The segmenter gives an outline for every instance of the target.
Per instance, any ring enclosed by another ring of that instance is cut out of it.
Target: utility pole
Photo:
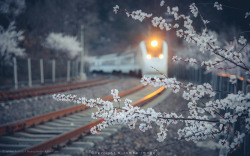
[[[171,15],[170,14],[166,12],[165,14],[166,18],[166,22],[169,23],[173,22],[172,21]],[[170,44],[170,34],[169,33],[171,32],[167,31],[166,37],[168,45]]]
[[[81,80],[86,80],[86,75],[84,71],[84,25],[81,25],[81,41],[82,49],[81,53],[80,57],[81,55],[80,60],[80,76]]]

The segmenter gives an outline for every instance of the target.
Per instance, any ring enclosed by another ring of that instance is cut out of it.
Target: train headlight
[[[151,45],[152,47],[156,47],[158,44],[159,43],[155,40],[153,40],[152,42],[151,40]]]
[[[153,57],[149,54],[147,54],[146,57],[147,59],[151,59]]]
[[[162,55],[161,53],[159,56],[160,59],[163,59],[164,57],[163,53]]]

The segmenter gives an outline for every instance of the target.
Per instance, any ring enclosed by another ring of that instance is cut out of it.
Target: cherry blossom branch
[[[238,94],[228,94],[226,98],[218,100],[211,100],[207,102],[203,102],[204,97],[214,97],[215,93],[210,84],[194,85],[190,83],[186,85],[178,81],[174,78],[169,78],[158,70],[152,67],[154,69],[166,78],[164,79],[142,77],[141,82],[144,84],[149,84],[155,86],[163,86],[166,88],[170,88],[174,93],[178,93],[182,87],[184,90],[182,96],[185,100],[189,101],[188,106],[190,116],[184,117],[175,113],[164,113],[156,112],[151,107],[146,110],[131,106],[131,102],[125,100],[125,106],[120,110],[109,105],[99,108],[94,117],[103,117],[105,120],[100,124],[96,126],[99,131],[109,125],[118,124],[126,124],[131,128],[135,128],[135,123],[138,119],[146,123],[140,123],[139,129],[144,132],[152,127],[150,122],[153,122],[160,126],[160,131],[157,140],[161,142],[166,138],[167,126],[171,124],[177,124],[177,121],[181,121],[185,122],[184,128],[178,130],[179,138],[185,137],[190,140],[195,141],[206,138],[209,135],[214,135],[218,133],[222,133],[228,135],[228,128],[241,118],[245,123],[245,128],[242,134],[238,134],[231,144],[225,139],[219,139],[220,147],[233,149],[240,141],[244,137],[244,133],[250,130],[249,106],[250,94],[243,94],[242,92],[238,92]],[[205,25],[205,28],[199,33],[192,24],[193,22],[190,17],[179,13],[179,8],[167,6],[167,12],[174,17],[175,21],[183,21],[184,30],[180,29],[178,23],[173,24],[167,23],[165,19],[161,17],[153,17],[152,14],[145,13],[140,10],[129,12],[125,9],[124,11],[128,17],[131,17],[136,20],[142,21],[146,19],[150,19],[154,27],[158,27],[162,30],[164,29],[168,31],[175,28],[177,37],[183,38],[189,43],[195,43],[199,47],[201,52],[208,52],[219,57],[214,63],[210,60],[201,63],[201,66],[206,66],[208,71],[211,68],[223,69],[220,65],[226,64],[228,65],[224,69],[237,67],[247,71],[246,74],[250,73],[249,69],[243,61],[243,57],[241,53],[242,49],[238,52],[234,51],[232,47],[224,49],[219,47],[216,43],[216,38],[208,34],[208,30],[206,25],[209,21],[205,20],[193,2],[190,6],[190,10],[195,17],[199,16],[201,20]],[[243,45],[246,43],[246,39],[241,35],[238,42]],[[188,63],[198,64],[196,60],[187,59],[185,60],[180,60]],[[218,10],[222,10],[222,5],[215,1],[214,6]],[[114,7],[114,12],[117,13],[119,9],[119,5]],[[212,116],[207,117],[206,115],[200,116],[206,112]],[[94,133],[96,132],[96,127],[90,130]],[[220,130],[219,130],[214,127],[219,124]],[[219,110],[226,110],[226,112],[219,113]],[[245,19],[250,15],[250,13],[246,13]],[[198,107],[197,104],[203,104],[203,107]],[[236,82],[231,78],[230,76],[230,82]],[[160,6],[163,6],[165,2],[161,2]]]
[[[223,49],[215,49],[210,43],[206,42],[206,44],[212,49],[211,53],[212,52],[217,55],[224,59],[225,60],[226,60],[231,63],[234,64],[234,65],[239,67],[247,71],[249,71],[250,69],[248,69],[248,68],[238,64],[231,60],[225,57],[216,51],[223,51]],[[197,43],[197,41],[192,37],[190,37],[190,39]],[[226,49],[225,51],[227,51]]]
[[[154,67],[153,66],[149,66],[152,68],[157,71],[160,75],[163,75],[166,79],[167,77],[167,75],[163,73]]]
[[[227,58],[215,51],[212,51],[213,53],[221,57],[226,60],[239,67],[247,71],[249,71],[249,69],[236,63],[233,61]],[[209,43],[207,44],[212,48],[213,48]],[[215,48],[214,50],[216,50]]]
[[[211,122],[216,123],[220,121],[218,120],[207,120],[203,119],[189,118],[184,118],[168,117],[157,117],[157,119],[174,120],[185,120],[183,121],[187,120],[196,121],[207,122]],[[53,96],[55,100],[60,101],[66,101],[62,99],[70,95],[58,94],[54,94]],[[87,98],[85,101],[85,104],[83,103],[82,105],[91,105],[91,103],[94,103],[95,105],[102,106],[102,107],[105,106],[105,103],[99,103],[92,100],[90,101],[92,102],[88,102]],[[120,106],[118,107],[112,106],[112,108],[114,108],[118,110],[122,110],[126,112],[130,110],[129,109],[121,108]],[[69,101],[67,102],[73,102],[77,103],[77,97],[76,99],[74,95],[72,96],[75,98],[69,98]],[[140,112],[136,111],[134,112],[132,112],[137,114],[139,115],[152,116],[152,114],[144,114],[146,113],[141,114]],[[120,102],[121,101],[117,102],[120,103]],[[78,103],[78,104],[82,104],[80,103]],[[63,98],[60,98],[61,97]]]
[[[148,14],[141,11],[142,10],[135,11],[131,13],[127,12],[127,10],[124,10],[129,18],[130,15],[133,19],[138,20],[142,22],[145,19],[152,19],[152,23],[156,28],[159,24],[160,29],[162,29],[166,28],[166,30],[170,30],[172,28],[178,28],[179,26],[180,25],[172,26],[171,24],[167,24],[163,18],[161,17],[156,17],[152,18],[152,14]],[[197,33],[192,25],[191,26],[192,21],[187,16],[181,15],[178,14],[178,7],[173,7],[171,13],[171,8],[169,7],[167,7],[168,12],[172,14],[175,18],[175,20],[183,19],[186,23],[187,21],[186,25],[187,29],[192,33],[190,35],[189,33],[178,30],[181,34],[179,36],[181,37],[183,32],[184,36],[184,39],[190,39],[197,43],[198,44],[197,40],[194,39],[193,36],[197,35],[201,38],[203,37],[201,33]],[[210,48],[209,52],[210,51],[219,56],[239,67],[247,71],[248,73],[249,69],[245,67],[238,64],[232,60],[227,58],[216,51],[218,51],[218,50],[227,52],[227,50],[226,50],[215,48],[211,45],[209,41],[206,41],[205,44],[207,44]],[[220,4],[215,4],[215,8],[216,6],[219,11],[220,9]],[[198,14],[198,9],[199,8],[195,7],[197,14],[196,13],[193,15],[197,16]],[[208,29],[205,29],[205,33],[206,31]],[[193,12],[195,12],[194,9]]]

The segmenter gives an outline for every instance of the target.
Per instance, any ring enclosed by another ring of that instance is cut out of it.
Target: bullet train
[[[168,46],[166,42],[167,41],[154,39],[152,40],[145,40],[141,42],[140,42],[139,46],[134,49],[121,53],[116,53],[104,55],[96,57],[95,58],[91,64],[89,70],[91,72],[96,72],[113,73],[117,72],[131,74],[135,74],[139,75],[164,77],[163,74],[167,76],[168,70],[167,66],[168,64]]]

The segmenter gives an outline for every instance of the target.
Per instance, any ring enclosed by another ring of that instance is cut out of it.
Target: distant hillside
[[[17,27],[25,32],[25,39],[22,45],[26,50],[30,57],[45,57],[49,58],[54,57],[53,51],[44,48],[40,44],[44,42],[45,37],[51,32],[58,32],[77,37],[80,42],[80,28],[83,23],[85,27],[85,40],[86,50],[91,55],[96,55],[104,53],[121,52],[129,46],[133,46],[143,39],[143,32],[147,30],[148,26],[128,18],[124,14],[115,15],[113,12],[113,6],[118,3],[116,1],[98,0],[71,0],[73,1],[65,0],[26,0],[26,4],[27,6],[25,12],[20,15],[17,19]],[[122,7],[130,8],[129,3],[121,1],[125,5]],[[134,4],[139,4],[141,0],[140,0]]]

